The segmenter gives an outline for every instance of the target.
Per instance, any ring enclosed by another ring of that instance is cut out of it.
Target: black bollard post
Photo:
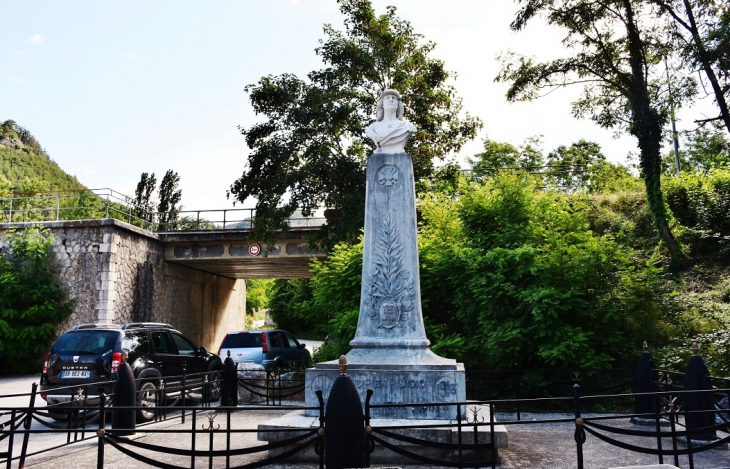
[[[325,464],[328,469],[351,468],[365,467],[365,434],[363,410],[357,389],[351,378],[346,374],[347,362],[344,355],[339,358],[339,366],[341,374],[333,383],[328,399],[325,415],[326,428],[325,449]]]
[[[639,394],[642,393],[650,393],[656,391],[654,382],[657,378],[657,368],[649,351],[646,340],[643,344],[643,352],[640,356],[636,369],[635,378],[635,392]],[[658,410],[656,407],[657,401],[653,396],[647,395],[635,396],[635,413],[640,414],[647,414],[646,416],[632,417],[631,422],[640,425],[656,425],[656,419],[655,415]],[[649,414],[652,414],[651,418]]]
[[[715,423],[714,403],[710,392],[685,394],[686,425],[688,432],[695,444],[717,440],[715,430],[706,430],[705,427],[712,427]],[[692,347],[694,355],[689,359],[684,379],[684,387],[686,391],[712,391],[712,385],[709,372],[702,357],[698,355],[698,347],[696,341]]]
[[[221,391],[221,405],[226,406],[237,406],[238,402],[238,379],[236,365],[231,356],[230,349],[228,355],[224,362],[224,366],[223,383]]]
[[[136,418],[136,412],[130,408],[122,409],[117,407],[132,407],[137,405],[137,400],[136,385],[132,369],[128,363],[124,362],[119,367],[116,374],[118,379],[114,382],[114,407],[112,410],[112,427],[111,431],[118,436],[126,436],[135,434]]]

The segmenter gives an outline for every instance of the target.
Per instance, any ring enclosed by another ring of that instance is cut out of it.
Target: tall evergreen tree
[[[135,209],[137,216],[147,223],[151,223],[153,220],[154,207],[151,200],[157,181],[154,173],[149,174],[145,172],[143,172],[135,190]]]
[[[177,219],[177,214],[180,209],[179,205],[181,198],[181,191],[178,187],[179,183],[179,175],[172,170],[168,170],[160,183],[159,192],[159,202],[158,206],[160,230],[165,230],[172,229]]]

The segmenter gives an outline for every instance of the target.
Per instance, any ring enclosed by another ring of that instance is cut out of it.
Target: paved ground
[[[500,451],[500,467],[507,469],[520,468],[549,469],[576,468],[576,445],[573,439],[574,426],[572,422],[549,424],[545,423],[508,426],[510,448]],[[88,441],[76,443],[58,450],[39,454],[28,458],[26,468],[96,468],[97,454],[97,439],[93,438]],[[644,464],[654,464],[658,462],[655,457],[631,452],[603,443],[589,434],[584,449],[585,468],[606,468]],[[190,448],[192,439],[189,422],[181,425],[180,419],[172,419],[149,427],[141,428],[133,438],[139,441],[171,448]],[[261,410],[243,410],[232,415],[231,428],[256,430],[258,424],[280,415],[282,411],[274,407]],[[730,469],[730,451],[712,450],[695,456],[695,467],[699,469]],[[104,467],[110,469],[153,467],[124,455],[107,444],[105,451],[106,455]],[[30,388],[30,384],[39,377],[35,376],[0,379],[0,395],[26,393]],[[61,435],[33,435],[30,448],[34,451],[63,442]],[[234,434],[231,439],[231,448],[259,445],[255,432]],[[21,396],[0,399],[0,407],[27,406],[27,398]],[[190,458],[169,456],[165,462],[181,467],[191,467]],[[232,466],[260,460],[265,454],[240,457],[230,462]],[[209,443],[209,433],[201,433],[196,440],[196,448],[207,448]],[[281,464],[268,466],[275,469],[291,467],[312,467],[314,464]],[[151,433],[152,428],[163,430],[187,429],[187,433]],[[222,436],[215,435],[214,448],[223,449],[226,442]],[[514,416],[510,414],[497,414],[501,422],[509,422]],[[195,429],[200,429],[209,422],[200,415]],[[619,423],[623,428],[637,428],[623,418]],[[212,467],[218,468],[225,467],[225,460],[213,461]],[[523,421],[529,422],[538,415],[523,414]],[[680,467],[689,468],[687,457],[680,459]],[[208,461],[199,460],[194,467],[208,467]],[[214,423],[225,425],[224,416],[219,416]],[[0,444],[0,451],[4,451],[7,443],[3,440]],[[663,444],[668,447],[672,444],[667,438]],[[424,466],[414,465],[409,467],[416,469]],[[34,424],[33,428],[43,428],[38,424]],[[372,467],[386,467],[374,463]],[[12,467],[17,467],[17,461]]]

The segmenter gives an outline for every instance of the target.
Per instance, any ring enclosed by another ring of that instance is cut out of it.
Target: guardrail
[[[99,189],[31,192],[0,193],[0,222],[11,223],[27,223],[56,221],[114,218],[151,231],[200,231],[241,229],[248,230],[254,228],[256,210],[252,208],[212,209],[196,210],[179,210],[164,212],[155,211],[152,207],[139,205],[134,198],[108,188]],[[290,228],[318,227],[327,222],[323,216],[314,217],[292,216],[287,221]]]

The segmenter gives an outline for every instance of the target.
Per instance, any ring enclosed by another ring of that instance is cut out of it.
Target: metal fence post
[[[317,433],[318,437],[319,446],[320,450],[318,454],[319,456],[319,465],[320,469],[324,469],[325,455],[325,420],[325,409],[323,397],[323,394],[321,390],[317,390],[316,395],[318,399],[319,405],[319,420],[320,426]],[[366,406],[370,404],[367,402]],[[369,467],[369,464],[365,467]]]
[[[103,469],[104,465],[104,452],[105,424],[105,405],[106,395],[102,392],[99,397],[100,399],[100,405],[99,410],[100,414],[99,419],[99,427],[97,433],[98,438],[97,459],[97,469]]]
[[[59,221],[60,207],[60,195],[61,194],[57,195],[57,199],[56,214],[56,221]]]
[[[656,414],[656,426],[655,426],[657,434],[657,447],[659,454],[658,456],[659,460],[659,464],[663,464],[664,460],[662,452],[663,447],[662,446],[661,423],[660,421],[661,417],[661,412],[660,397],[658,394],[654,394],[654,407]]]
[[[693,454],[694,454],[693,447],[691,432],[692,432],[692,425],[688,424],[690,419],[690,412],[701,412],[696,410],[694,411],[688,409],[685,403],[684,410],[685,425],[686,435],[686,442],[688,453],[689,465],[690,469],[694,469],[694,465]]]
[[[14,441],[15,427],[15,423],[16,411],[14,408],[11,412],[11,417],[9,423],[8,449],[7,454],[7,469],[11,469]]]
[[[677,443],[675,416],[675,399],[671,400],[669,404],[670,420],[673,450],[674,464],[675,466],[679,467],[679,459]]]
[[[196,440],[196,425],[197,409],[192,409],[192,429],[191,436],[192,434],[191,451],[191,469],[195,469],[195,462]]]
[[[183,410],[182,408],[182,423],[185,423],[186,412],[185,408],[186,404],[186,365],[187,364],[183,363],[183,370],[182,381],[181,385],[182,387],[180,391],[181,393]]]
[[[515,390],[515,397],[517,400],[516,415],[519,422],[521,419],[521,408],[519,399],[521,399],[521,374],[519,371],[517,362],[514,365]]]
[[[9,216],[8,223],[12,223],[12,218],[13,204],[14,192],[12,192],[11,195],[9,209]]]
[[[492,469],[496,468],[497,456],[497,447],[495,439],[495,431],[494,410],[494,406],[491,402],[489,405],[490,418],[489,422],[490,428],[490,442],[492,446],[491,455],[491,463]]]
[[[575,424],[576,426],[574,436],[577,446],[577,465],[578,469],[583,469],[584,466],[582,446],[586,439],[585,431],[583,428],[583,420],[581,416],[580,405],[580,386],[576,383],[573,387],[575,411]]]
[[[370,454],[372,453],[372,449],[374,449],[374,443],[371,436],[372,430],[370,426],[370,403],[372,396],[375,392],[371,389],[367,389],[366,393],[365,406],[365,413],[364,417],[365,421],[365,435],[366,439],[365,454],[365,467],[370,467]]]
[[[227,440],[226,445],[226,468],[230,467],[230,452],[231,444],[230,446],[231,426],[231,409],[229,408],[225,411],[227,411],[227,429],[226,436]]]
[[[460,468],[463,461],[462,440],[462,413],[461,415],[462,406],[458,403],[456,407],[457,417],[457,432],[458,454],[458,462]]]
[[[106,209],[105,218],[109,218],[109,208],[110,198],[110,194],[107,194],[106,201]]]
[[[28,431],[30,429],[32,421],[32,417],[34,410],[34,404],[36,396],[37,391],[38,383],[34,382],[32,385],[32,391],[30,399],[29,408],[25,418],[24,427],[26,431],[24,435],[19,464],[19,467],[24,467],[28,444],[29,437],[30,435]]]

